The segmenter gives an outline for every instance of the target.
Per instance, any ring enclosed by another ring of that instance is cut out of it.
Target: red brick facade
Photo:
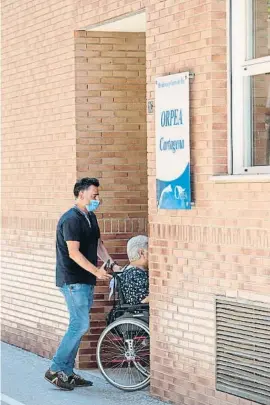
[[[244,298],[269,304],[270,182],[265,180],[232,182],[216,180],[215,175],[227,173],[227,75],[226,0],[124,0],[90,1],[78,0],[16,2],[3,0],[3,68],[2,83],[4,104],[3,113],[3,171],[2,336],[3,340],[48,357],[52,355],[67,325],[64,301],[54,286],[54,237],[57,218],[73,203],[72,186],[78,176],[95,175],[101,179],[103,204],[99,216],[101,230],[110,252],[124,264],[126,239],[135,234],[148,232],[150,239],[151,331],[151,394],[178,404],[193,405],[252,405],[249,401],[215,391],[215,295]],[[155,137],[154,114],[146,114],[146,100],[154,100],[154,85],[156,76],[188,70],[196,74],[191,84],[191,153],[194,205],[191,211],[158,211],[156,207],[155,172]],[[107,309],[107,286],[100,285],[97,290],[91,335],[84,338],[78,358],[81,367],[94,366],[95,342],[104,324],[104,313]],[[85,31],[85,27],[144,9],[146,13],[146,33],[104,33]]]
[[[76,148],[77,178],[90,175],[100,178],[102,185],[102,205],[98,214],[99,220],[103,225],[103,237],[109,250],[117,261],[124,264],[126,260],[126,246],[128,238],[137,233],[147,233],[147,207],[146,106],[145,34],[76,31],[75,37],[76,99],[76,122],[77,144]],[[96,297],[92,313],[92,326],[90,335],[85,337],[79,352],[78,361],[81,368],[96,367],[95,354],[96,343],[101,332],[105,325],[105,316],[111,305],[107,302],[108,286],[104,284],[96,287]]]

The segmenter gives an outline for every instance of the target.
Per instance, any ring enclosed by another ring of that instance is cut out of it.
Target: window
[[[251,174],[270,173],[270,0],[231,0],[231,68],[232,72],[231,81],[232,153],[233,174]]]

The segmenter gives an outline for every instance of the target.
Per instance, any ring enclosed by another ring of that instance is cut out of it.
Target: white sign
[[[157,196],[157,204],[159,209],[191,209],[190,172],[190,152],[189,97],[189,71],[183,73],[156,78],[155,95],[155,117],[156,139],[156,174]]]

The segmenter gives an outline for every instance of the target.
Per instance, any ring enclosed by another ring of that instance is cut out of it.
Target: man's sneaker
[[[45,378],[46,380],[62,390],[66,390],[70,391],[74,389],[74,385],[72,384],[68,381],[68,377],[63,371],[55,372],[51,372],[51,370],[47,370],[47,371],[45,374]]]
[[[86,380],[80,376],[74,373],[72,375],[68,377],[68,379],[69,383],[73,385],[75,387],[85,387],[92,386],[93,384],[93,382]]]

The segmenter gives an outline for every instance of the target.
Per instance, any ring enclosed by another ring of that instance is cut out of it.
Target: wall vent
[[[223,297],[216,300],[216,389],[243,398],[265,405],[270,405],[270,308],[265,304],[261,305],[257,303],[236,301],[227,299]]]

